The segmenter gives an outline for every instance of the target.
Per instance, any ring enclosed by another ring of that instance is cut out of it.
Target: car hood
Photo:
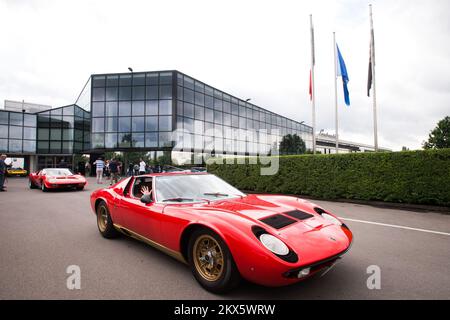
[[[242,223],[249,228],[255,225],[260,226],[270,233],[277,236],[301,256],[302,264],[306,264],[327,258],[343,252],[349,247],[352,240],[351,232],[339,226],[333,224],[314,211],[315,204],[305,200],[288,196],[266,195],[249,195],[242,198],[237,198],[220,201],[213,201],[208,204],[204,203],[187,206],[186,210],[193,210],[198,214],[214,215],[221,219],[229,220],[231,224]],[[299,210],[312,215],[312,217],[302,220],[292,218],[295,222],[278,229],[263,222],[262,219],[279,214],[285,217],[284,213],[289,212],[294,210]]]

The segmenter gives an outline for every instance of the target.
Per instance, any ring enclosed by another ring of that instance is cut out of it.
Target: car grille
[[[277,215],[270,216],[259,220],[262,222],[276,229],[279,229],[294,223],[297,222],[297,221],[288,217],[279,214],[275,214]]]

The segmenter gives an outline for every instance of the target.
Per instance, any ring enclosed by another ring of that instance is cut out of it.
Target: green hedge
[[[258,192],[304,195],[324,199],[350,199],[450,206],[450,149],[381,153],[360,153],[329,155],[314,155],[280,156],[279,171],[274,176],[260,176],[261,164],[214,164],[208,165],[208,171],[216,174],[239,189]]]

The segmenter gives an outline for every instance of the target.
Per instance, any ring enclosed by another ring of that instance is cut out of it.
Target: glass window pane
[[[162,147],[172,147],[172,136],[171,132],[162,132],[164,133],[159,133],[159,146]]]
[[[146,87],[146,99],[149,100],[157,99],[159,98],[159,94],[158,91],[159,87],[157,86],[150,86]]]
[[[146,115],[158,115],[158,102],[157,100],[154,100],[150,101],[146,101]]]
[[[194,131],[194,121],[192,119],[188,118],[183,118],[183,122],[184,130],[190,132],[188,133],[193,133]]]
[[[62,140],[62,133],[61,129],[51,129],[50,132],[50,140]]]
[[[23,143],[23,152],[27,152],[34,153],[36,152],[36,141],[24,140]]]
[[[215,98],[214,99],[214,109],[218,110],[222,110],[222,100]]]
[[[185,117],[194,118],[194,105],[189,103],[185,103],[184,106],[184,115]]]
[[[193,90],[194,88],[194,80],[191,78],[187,76],[184,76],[184,87],[188,88]]]
[[[202,120],[204,120],[204,109],[203,107],[195,106],[195,119]]]
[[[104,132],[104,118],[93,118],[92,121],[92,132]]]
[[[162,115],[171,115],[172,113],[172,101],[170,100],[160,100],[159,103],[159,114]]]
[[[45,128],[46,129],[39,128],[38,131],[38,140],[49,140],[50,136],[50,132],[49,129]]]
[[[99,88],[94,88],[92,92],[92,101],[104,101],[105,99],[105,88],[103,87]]]
[[[9,122],[9,114],[8,112],[0,111],[0,124],[8,124]]]
[[[213,122],[214,118],[213,110],[206,108],[205,109],[205,121],[208,121]]]
[[[171,99],[172,97],[172,86],[168,85],[164,85],[159,87],[159,99]]]
[[[131,102],[127,102],[129,101],[125,102],[119,102],[119,116],[127,116],[131,115]]]
[[[215,123],[219,123],[222,124],[222,112],[218,111],[214,111],[214,121]]]
[[[116,117],[107,117],[105,123],[105,131],[108,132],[117,132],[118,126],[118,118]]]
[[[213,108],[214,106],[214,100],[213,98],[209,96],[205,96],[205,106],[209,108]]]
[[[132,131],[135,132],[139,131],[143,131],[145,130],[144,119],[146,118],[142,117],[133,117],[132,120]]]
[[[9,138],[16,139],[22,139],[22,128],[24,127],[14,126],[10,126],[9,129]]]
[[[146,131],[158,131],[158,117],[154,116],[150,117],[146,117]]]
[[[195,104],[202,106],[204,106],[205,103],[204,98],[204,94],[197,92],[195,92]]]
[[[185,102],[194,103],[194,91],[193,91],[189,89],[184,88],[183,93],[183,99]]]
[[[118,100],[118,88],[116,87],[107,87],[106,90],[106,101],[114,101]]]
[[[117,146],[117,140],[118,136],[117,133],[106,133],[105,136],[105,147],[108,148],[116,148]]]
[[[49,146],[49,142],[47,141],[38,141],[37,144],[37,151],[41,153],[48,153]]]
[[[224,101],[223,104],[223,112],[230,113],[231,113],[231,103],[226,101]]]
[[[63,136],[63,140],[74,140],[74,135],[73,137],[74,130],[70,129],[63,129],[62,132]],[[81,140],[83,139],[78,139]]]
[[[119,100],[123,101],[126,100],[131,100],[131,95],[132,87],[120,87],[119,90]]]
[[[119,117],[119,122],[118,129],[119,127],[119,132],[130,132],[131,130],[131,117]]]
[[[172,117],[170,116],[160,116],[159,119],[159,131],[172,131]]]
[[[146,84],[149,85],[158,85],[159,81],[158,73],[147,73],[146,78]]]
[[[158,145],[158,134],[157,132],[154,132],[150,133],[146,133],[145,136],[145,147],[157,147]]]
[[[103,102],[93,102],[92,105],[92,116],[95,117],[100,116],[104,116],[104,109],[105,103]]]
[[[61,153],[62,142],[60,141],[50,141],[50,147],[49,152],[54,153]]]
[[[105,115],[108,116],[117,116],[118,112],[118,102],[106,102],[105,109]]]
[[[36,139],[36,128],[32,128],[24,127],[23,132],[23,138],[26,139],[32,140]]]
[[[172,72],[167,72],[163,73],[160,73],[160,84],[171,84],[172,82]]]
[[[133,86],[136,86],[145,85],[145,74],[133,74]]]
[[[122,86],[131,86],[132,84],[132,76],[130,75],[120,75],[119,85]]]
[[[9,152],[22,152],[22,140],[9,139]]]
[[[144,100],[145,98],[145,87],[141,86],[136,86],[132,88],[133,96],[133,100]]]
[[[21,113],[10,113],[10,125],[17,125],[22,126],[23,124],[23,114]]]
[[[132,114],[135,115],[144,115],[145,109],[145,102],[143,101],[133,101],[132,106]]]
[[[204,93],[204,85],[201,83],[197,81],[195,81],[195,91],[199,92]]]
[[[118,78],[120,78],[116,75],[110,75],[106,77],[106,86],[118,86]]]
[[[131,137],[132,139],[131,133],[120,133],[118,136],[118,141],[119,147],[130,147],[131,145]]]
[[[8,138],[8,126],[6,125],[0,125],[0,138]]]
[[[37,123],[37,116],[35,115],[24,114],[24,126],[36,127]]]
[[[91,143],[93,148],[103,148],[104,146],[104,134],[93,134],[91,135],[92,139]]]
[[[133,133],[132,136],[132,146],[135,147],[144,147],[145,143],[145,134],[143,133]]]
[[[73,151],[73,142],[67,141],[63,141],[62,144],[62,153],[72,153]]]
[[[94,87],[100,87],[105,86],[105,76],[93,76],[92,81]]]
[[[205,94],[212,96],[213,96],[214,91],[211,87],[207,86],[205,86]]]

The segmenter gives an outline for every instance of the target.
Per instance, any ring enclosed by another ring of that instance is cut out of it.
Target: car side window
[[[132,193],[133,197],[140,199],[143,195],[142,190],[143,187],[147,187],[150,192],[152,191],[152,178],[150,177],[143,177],[141,178],[136,178],[134,184],[133,183]]]

